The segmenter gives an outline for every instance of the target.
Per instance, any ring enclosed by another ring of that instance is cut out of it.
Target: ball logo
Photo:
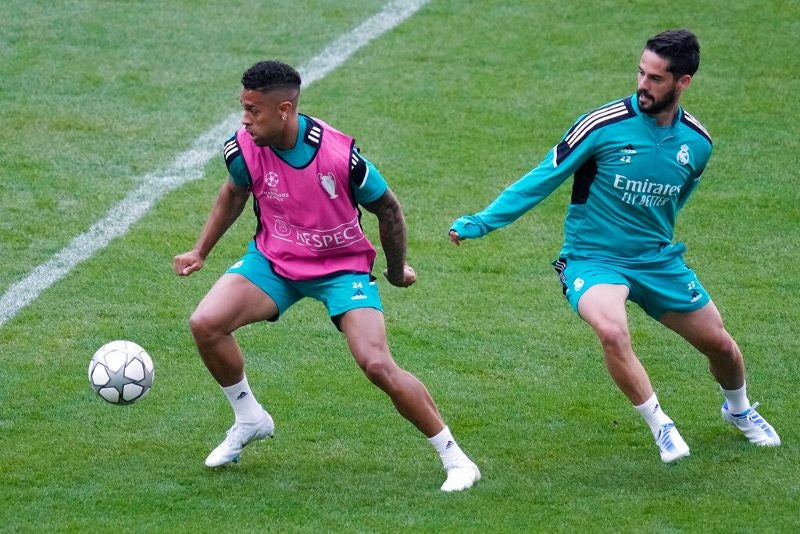
[[[682,165],[687,165],[689,162],[689,146],[685,144],[680,147],[680,151],[677,153],[676,158],[677,162]]]
[[[584,285],[584,280],[581,278],[576,278],[573,284],[574,290],[579,292]]]
[[[273,188],[277,187],[279,182],[279,178],[278,174],[272,171],[268,171],[264,176],[264,180],[268,187]]]
[[[263,177],[264,183],[267,187],[266,190],[262,191],[257,195],[260,197],[265,197],[270,200],[282,202],[288,198],[289,194],[285,192],[281,192],[278,190],[279,180],[279,175],[273,171],[266,171]]]

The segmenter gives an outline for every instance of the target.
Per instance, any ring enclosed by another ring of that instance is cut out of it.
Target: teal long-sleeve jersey
[[[540,164],[507,188],[481,212],[457,219],[452,228],[463,238],[476,238],[511,223],[542,201],[570,176],[574,175],[571,199],[564,225],[564,241],[560,256],[567,258],[595,258],[627,262],[651,258],[672,243],[676,216],[697,185],[712,151],[711,137],[700,122],[680,107],[672,125],[659,127],[654,118],[640,111],[634,95],[610,103],[579,117],[557,145],[551,149]]]

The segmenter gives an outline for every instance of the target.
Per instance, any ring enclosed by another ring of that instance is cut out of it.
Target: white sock
[[[467,458],[456,442],[447,426],[445,426],[441,432],[427,440],[433,445],[433,446],[439,455],[445,467],[454,460],[463,458]]]
[[[741,388],[734,390],[727,390],[721,387],[720,388],[727,401],[729,411],[733,414],[741,414],[748,410],[751,405],[747,397],[746,390],[746,382]]]
[[[653,393],[652,397],[642,404],[634,407],[645,420],[649,426],[654,437],[656,439],[661,425],[674,422],[662,410],[655,393]]]
[[[248,383],[246,375],[240,382],[231,386],[225,387],[221,387],[229,401],[234,411],[237,422],[255,422],[261,418],[264,410],[258,402],[252,392]]]

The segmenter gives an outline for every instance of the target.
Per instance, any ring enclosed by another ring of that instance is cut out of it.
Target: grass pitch
[[[202,463],[233,419],[226,401],[196,356],[185,319],[219,274],[240,255],[255,226],[248,211],[220,243],[201,272],[182,280],[171,273],[171,257],[193,245],[226,170],[220,155],[206,167],[205,177],[169,194],[130,231],[71,272],[0,328],[0,531],[198,532],[238,531],[601,532],[797,532],[800,486],[796,396],[800,281],[798,266],[797,168],[800,65],[793,40],[800,32],[800,9],[795,1],[673,2],[668,7],[646,2],[464,2],[436,0],[303,93],[301,111],[318,116],[356,137],[364,153],[377,164],[403,203],[409,226],[409,259],[420,281],[407,291],[381,284],[390,339],[396,360],[426,383],[460,443],[481,467],[484,479],[470,492],[448,496],[437,490],[444,477],[432,448],[360,374],[320,304],[303,301],[276,325],[252,325],[237,335],[247,355],[249,382],[277,422],[276,438],[248,449],[237,466],[211,472]],[[324,2],[149,3],[85,1],[49,5],[11,0],[0,5],[0,161],[0,292],[83,233],[147,174],[162,168],[238,106],[239,75],[256,60],[273,57],[299,65],[382,7],[382,1]],[[631,335],[662,402],[692,448],[692,456],[674,466],[662,465],[645,425],[608,378],[594,334],[571,312],[549,263],[559,249],[568,184],[511,227],[455,249],[445,235],[454,217],[476,211],[537,162],[579,114],[634,91],[636,67],[646,37],[678,25],[695,30],[701,39],[702,65],[683,102],[711,131],[716,147],[703,181],[680,218],[676,234],[690,246],[686,257],[708,287],[748,362],[750,393],[785,441],[776,450],[752,447],[719,419],[720,396],[701,356],[632,306]],[[154,390],[137,405],[117,408],[103,403],[88,387],[85,370],[95,348],[116,337],[132,339],[149,350],[157,366]],[[374,222],[365,215],[367,233],[378,243]]]

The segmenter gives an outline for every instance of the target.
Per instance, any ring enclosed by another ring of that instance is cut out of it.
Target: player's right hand
[[[457,246],[460,245],[461,240],[459,235],[455,230],[451,229],[449,232],[449,237],[451,242]]]
[[[201,269],[204,264],[204,260],[200,254],[193,250],[188,252],[178,255],[173,258],[173,271],[179,276],[187,276]]]
[[[390,277],[388,269],[383,271],[384,277],[393,285],[399,287],[408,287],[412,285],[416,282],[416,272],[412,267],[406,264],[403,268],[402,277]]]

